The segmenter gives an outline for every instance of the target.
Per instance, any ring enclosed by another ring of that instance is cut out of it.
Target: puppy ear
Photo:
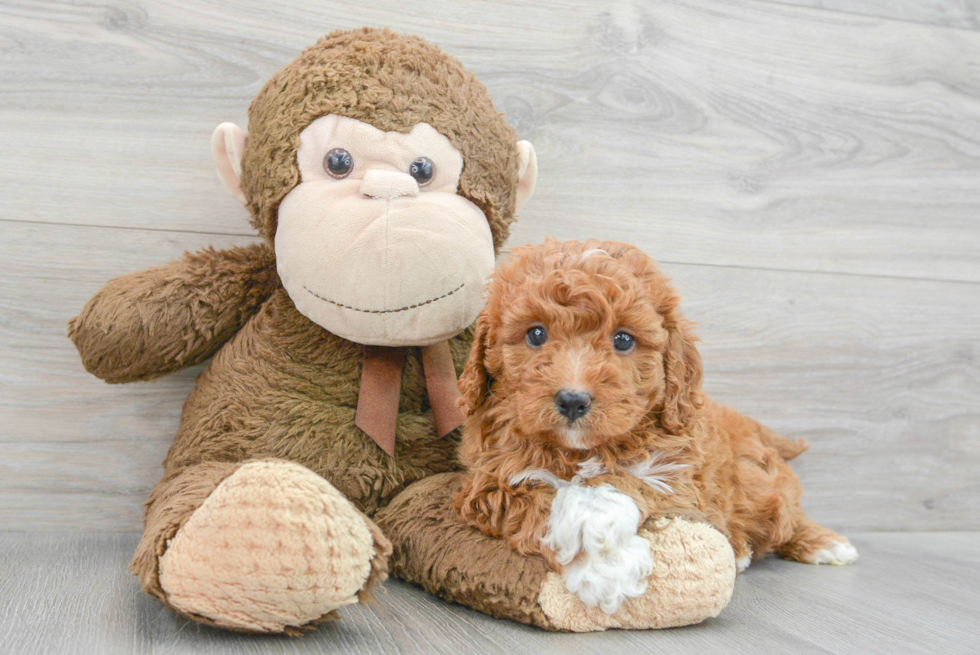
[[[664,358],[665,390],[659,417],[660,426],[670,434],[679,435],[689,432],[703,403],[702,383],[703,377],[702,361],[695,344],[697,340],[692,331],[690,325],[685,319],[671,316],[674,312],[669,312],[664,323],[668,333],[668,343]]]
[[[462,374],[458,381],[461,395],[457,405],[467,418],[482,406],[489,396],[492,379],[487,372],[485,365],[486,352],[490,345],[490,327],[491,321],[486,310],[479,315],[476,322],[475,335],[469,357]]]

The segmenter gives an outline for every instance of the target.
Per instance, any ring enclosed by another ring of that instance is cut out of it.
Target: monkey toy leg
[[[152,492],[146,504],[145,533],[130,566],[146,590],[172,608],[198,621],[237,631],[298,633],[329,617],[337,608],[361,601],[384,576],[391,545],[376,526],[325,479],[298,463],[274,459],[239,462],[210,462],[198,464],[163,480]]]
[[[552,630],[583,632],[619,628],[645,629],[673,627],[697,623],[717,615],[730,601],[736,573],[734,555],[726,537],[706,523],[694,518],[667,515],[646,521],[638,534],[648,540],[656,566],[644,596],[628,600],[616,614],[605,614],[599,607],[588,607],[566,589],[560,575],[550,571],[543,558],[518,555],[504,540],[492,538],[463,523],[449,505],[461,485],[460,473],[442,473],[412,484],[374,517],[393,544],[390,568],[392,575],[418,584],[435,595],[470,606],[495,617],[506,618]]]
[[[362,600],[385,575],[390,543],[368,516],[408,484],[453,465],[454,439],[431,439],[432,417],[423,411],[424,394],[416,392],[403,399],[398,421],[397,457],[391,458],[355,425],[361,347],[332,335],[299,315],[282,289],[215,355],[186,401],[177,434],[164,463],[164,476],[146,502],[143,537],[131,566],[146,591],[193,619],[237,631],[295,633],[315,624],[340,607]],[[421,390],[423,374],[420,352],[406,357],[402,388]]]

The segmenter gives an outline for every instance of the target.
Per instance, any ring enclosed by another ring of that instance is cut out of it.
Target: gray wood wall
[[[142,500],[155,482],[197,368],[147,385],[108,386],[86,374],[65,334],[65,323],[108,278],[170,260],[186,249],[254,242],[244,211],[219,185],[209,157],[209,134],[220,121],[246,122],[246,106],[269,76],[324,32],[368,24],[421,34],[458,57],[486,83],[498,107],[539,152],[538,192],[523,212],[511,244],[593,236],[633,241],[659,259],[685,293],[687,314],[700,324],[709,392],[790,436],[811,439],[814,448],[797,461],[812,516],[842,530],[975,530],[980,528],[980,5],[976,0],[649,0],[423,2],[136,1],[103,3],[5,2],[0,6],[0,530],[138,531]]]

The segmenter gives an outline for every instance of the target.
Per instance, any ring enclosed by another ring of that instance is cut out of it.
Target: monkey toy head
[[[218,127],[211,142],[219,174],[232,193],[249,208],[255,228],[274,245],[279,275],[288,295],[301,313],[330,332],[356,343],[387,346],[428,345],[450,338],[472,324],[483,305],[482,284],[493,269],[496,252],[507,237],[515,212],[534,190],[537,163],[531,144],[520,140],[495,109],[484,86],[457,61],[421,39],[384,30],[364,29],[330,33],[271,78],[249,107],[249,133],[228,122]]]

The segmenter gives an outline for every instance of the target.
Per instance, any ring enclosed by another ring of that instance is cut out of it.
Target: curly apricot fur
[[[610,484],[636,501],[643,519],[670,511],[696,511],[727,535],[738,557],[776,552],[796,560],[811,561],[814,551],[845,539],[809,520],[798,504],[803,488],[786,462],[807,448],[805,441],[792,442],[753,420],[707,399],[702,390],[702,363],[689,322],[679,313],[680,298],[651,258],[637,248],[621,243],[592,241],[560,243],[552,240],[543,245],[515,249],[515,257],[500,268],[489,285],[489,302],[477,322],[472,352],[459,383],[464,396],[459,403],[467,415],[459,458],[470,470],[453,505],[464,521],[493,536],[506,538],[517,552],[542,555],[555,567],[553,555],[541,546],[555,489],[528,481],[510,484],[514,476],[529,469],[543,469],[569,481],[585,460],[599,459],[607,472],[582,482],[588,485]],[[553,399],[558,390],[570,386],[587,391],[593,397],[590,411],[573,424],[558,413]],[[659,452],[663,463],[682,465],[669,471],[670,493],[642,481],[627,468]],[[635,336],[636,348],[626,355],[614,351],[611,336],[622,329]],[[523,337],[535,325],[545,326],[549,340],[539,348],[529,346]]]

